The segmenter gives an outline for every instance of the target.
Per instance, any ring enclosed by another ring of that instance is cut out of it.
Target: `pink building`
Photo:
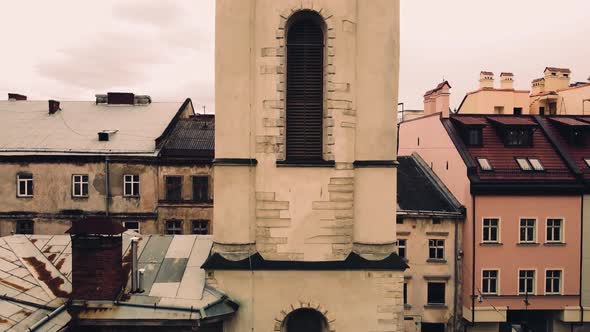
[[[439,112],[401,123],[399,134],[399,156],[408,155],[415,152],[421,156],[467,210],[467,215],[463,230],[464,238],[458,257],[462,260],[462,315],[467,328],[472,331],[508,331],[511,324],[524,324],[536,331],[569,331],[590,319],[590,313],[583,314],[582,305],[583,292],[581,287],[583,202],[586,185],[582,179],[584,174],[590,174],[590,168],[582,156],[590,157],[590,150],[584,142],[575,158],[566,147],[573,134],[570,127],[564,129],[558,117],[549,118],[527,115],[446,114]],[[590,126],[590,117],[579,118],[574,121],[564,121],[578,126],[583,134]]]

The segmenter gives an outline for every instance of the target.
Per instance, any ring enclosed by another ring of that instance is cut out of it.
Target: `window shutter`
[[[314,15],[318,14],[309,14],[297,19],[289,28],[287,40],[287,82],[286,111],[286,160],[322,160],[323,112],[323,73],[324,37],[322,28]]]

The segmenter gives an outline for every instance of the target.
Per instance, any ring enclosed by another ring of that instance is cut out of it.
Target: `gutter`
[[[64,303],[64,304],[48,314],[40,320],[30,327],[28,329],[29,332],[35,331],[38,329],[65,310],[68,305],[68,303]]]
[[[458,299],[458,288],[457,290],[458,284],[458,244],[458,224],[456,221],[454,224],[454,281],[453,279],[454,287],[454,295],[453,314],[453,330],[455,331],[458,329],[456,328],[458,317],[457,318]]]
[[[15,298],[4,295],[0,295],[0,299],[3,300],[10,302],[21,304],[32,307],[45,310],[52,311],[57,309],[56,307],[52,307],[28,301]]]
[[[397,215],[406,216],[427,216],[449,218],[456,219],[460,219],[465,217],[464,213],[458,212],[437,211],[419,210],[397,210]]]
[[[109,209],[110,189],[109,168],[109,156],[105,156],[105,210],[106,216],[109,216]]]
[[[472,252],[472,269],[471,302],[471,313],[472,317],[471,322],[471,326],[474,327],[475,325],[475,307],[474,309],[475,303],[475,254],[476,256],[475,249],[476,251],[475,244],[475,218],[476,202],[475,195],[472,194]]]

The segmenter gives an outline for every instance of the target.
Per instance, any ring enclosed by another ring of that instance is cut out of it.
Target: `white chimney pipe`
[[[138,288],[137,292],[141,293],[142,292],[144,291],[144,279],[145,269],[143,268],[138,270]]]

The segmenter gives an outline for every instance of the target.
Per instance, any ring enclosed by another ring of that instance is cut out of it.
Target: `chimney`
[[[493,72],[485,71],[481,71],[480,74],[480,78],[479,80],[481,89],[486,88],[494,88],[494,74]]]
[[[126,229],[108,217],[87,217],[73,222],[72,226],[67,232],[71,235],[72,253],[72,300],[76,301],[93,300],[115,300],[126,282],[126,276],[124,272],[122,258],[122,234]]]
[[[424,96],[424,115],[428,115],[436,113],[441,113],[441,117],[447,118],[449,117],[450,95],[450,89],[451,87],[448,81],[443,81],[437,85],[434,89],[427,91]]]
[[[60,110],[60,102],[55,100],[49,100],[48,103],[48,111],[50,115],[54,114],[58,111]]]
[[[13,93],[8,93],[8,100],[15,101],[25,101],[27,100],[27,96],[19,94]]]
[[[114,92],[108,92],[107,95],[107,103],[110,105],[134,105],[135,99],[135,97],[133,93]]]
[[[506,72],[502,72],[500,75],[501,83],[501,88],[504,89],[514,89],[513,83],[514,81],[514,77],[513,73]]]

